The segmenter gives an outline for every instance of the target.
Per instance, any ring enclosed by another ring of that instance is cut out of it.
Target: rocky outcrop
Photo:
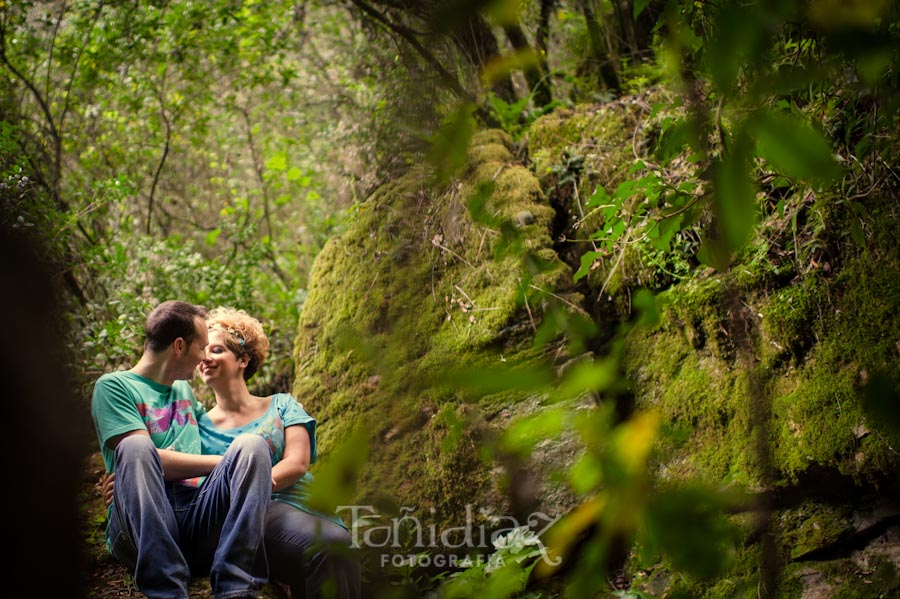
[[[546,393],[491,379],[502,371],[524,379],[548,365],[556,376],[578,361],[600,359],[612,351],[606,344],[632,316],[631,302],[639,288],[654,291],[658,321],[622,332],[621,370],[628,389],[576,397],[567,409],[591,410],[615,400],[619,419],[651,411],[664,422],[649,463],[657,485],[697,484],[743,494],[732,520],[740,534],[727,577],[711,580],[691,579],[663,559],[651,567],[625,559],[632,588],[655,593],[682,591],[698,597],[729,597],[758,587],[761,563],[768,561],[782,597],[887,596],[900,590],[897,488],[900,443],[893,404],[900,366],[900,252],[894,241],[897,207],[890,192],[852,199],[809,191],[769,203],[755,237],[722,273],[697,262],[698,241],[687,220],[666,251],[652,235],[636,235],[599,253],[584,279],[573,281],[592,232],[605,224],[601,213],[592,213],[585,201],[599,185],[612,195],[636,157],[649,159],[657,131],[649,120],[651,97],[556,112],[533,123],[519,147],[506,135],[492,130],[475,135],[466,170],[454,185],[436,186],[425,169],[414,169],[364,202],[347,232],[329,242],[316,261],[297,339],[295,395],[321,420],[320,446],[325,454],[356,429],[367,432],[370,457],[361,472],[356,500],[392,510],[404,505],[429,513],[438,527],[460,522],[469,504],[503,513],[535,510],[561,514],[583,500],[560,474],[585,452],[578,435],[569,430],[537,446],[524,460],[505,453],[499,439],[513,421],[549,410]],[[542,328],[559,306],[590,319],[597,330],[576,352],[560,343],[534,344],[535,338],[556,338]],[[665,174],[674,189],[700,194],[684,161]]]
[[[502,132],[490,131],[477,134],[468,148],[469,164],[459,181],[439,187],[426,169],[417,169],[379,190],[361,206],[347,231],[327,244],[315,261],[308,297],[301,316],[295,356],[297,367],[295,394],[321,422],[320,446],[324,452],[357,429],[367,432],[370,458],[362,469],[356,501],[386,509],[413,508],[437,526],[458,526],[469,505],[502,513],[509,508],[505,471],[479,453],[513,416],[535,410],[538,398],[503,392],[479,392],[478,374],[463,369],[505,366],[525,371],[541,361],[543,349],[533,347],[535,325],[542,313],[541,303],[525,304],[522,288],[532,292],[526,295],[562,293],[571,286],[571,271],[552,251],[551,224],[554,213],[532,172],[514,157],[512,140]],[[558,483],[555,491],[531,493],[536,506],[555,511],[572,502]],[[563,463],[571,457],[564,448],[553,452]]]

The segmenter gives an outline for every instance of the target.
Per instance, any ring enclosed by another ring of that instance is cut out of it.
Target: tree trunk
[[[604,46],[603,37],[603,32],[597,19],[592,0],[579,0],[578,4],[586,21],[592,51],[597,64],[597,69],[601,80],[605,88],[618,93],[621,87],[613,56]]]
[[[552,94],[548,83],[546,59],[542,53],[536,51],[537,64],[525,70],[524,73],[534,100],[535,106],[544,106],[552,102]],[[524,32],[519,24],[505,25],[504,30],[511,44],[516,51],[535,51],[531,47]]]

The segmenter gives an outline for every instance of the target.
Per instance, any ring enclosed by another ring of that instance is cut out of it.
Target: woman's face
[[[243,371],[247,364],[247,357],[238,358],[225,344],[228,334],[221,330],[216,329],[209,331],[209,342],[205,350],[205,356],[198,366],[199,373],[203,381],[208,384],[213,384],[217,381],[228,380],[235,377],[241,378]]]

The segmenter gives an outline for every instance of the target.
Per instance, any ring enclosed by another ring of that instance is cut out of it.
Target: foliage
[[[357,110],[357,104],[337,98],[350,83],[345,77],[350,65],[335,65],[333,85],[323,78],[318,52],[303,52],[305,15],[288,3],[234,5],[230,2],[121,5],[86,0],[73,3],[6,3],[2,7],[3,134],[0,138],[4,178],[23,189],[19,198],[11,198],[10,214],[43,241],[72,294],[73,345],[82,349],[80,369],[88,382],[100,372],[130,364],[139,349],[143,316],[154,301],[178,296],[211,305],[230,303],[254,313],[270,325],[275,362],[256,379],[260,388],[284,386],[291,379],[290,347],[310,263],[327,237],[339,229],[356,190],[337,182],[350,163],[330,159],[331,144],[321,140],[340,123],[316,117],[332,111]],[[318,16],[310,24],[327,47],[358,43],[365,38],[342,11],[315,4],[307,8]],[[356,137],[359,149],[366,143],[355,130],[328,134],[333,140]],[[325,91],[336,99],[330,107],[309,103]],[[354,82],[364,107],[378,98],[366,98],[367,84]],[[310,105],[301,116],[295,108]]]
[[[710,484],[776,486],[804,475],[811,462],[863,477],[891,469],[896,372],[882,363],[892,350],[871,324],[889,320],[893,304],[853,290],[853,275],[889,292],[895,260],[888,250],[893,211],[872,198],[896,196],[898,35],[896,2],[701,2],[648,0],[248,2],[32,2],[0,3],[0,173],[4,226],[26,229],[40,240],[68,292],[74,345],[84,382],[136,359],[143,316],[158,301],[170,298],[243,307],[266,322],[279,362],[257,375],[258,392],[284,389],[293,375],[290,349],[297,329],[298,367],[317,369],[296,384],[334,425],[322,444],[331,458],[315,497],[324,510],[352,497],[352,482],[387,481],[386,469],[412,469],[415,461],[387,441],[410,430],[416,452],[426,447],[417,494],[452,512],[470,491],[464,470],[481,460],[531,459],[546,440],[573,434],[584,449],[559,478],[578,504],[542,542],[566,564],[545,569],[524,530],[518,543],[497,546],[494,561],[447,578],[447,596],[516,596],[560,578],[568,596],[596,595],[630,550],[641,566],[671,568],[686,586],[709,584],[743,559],[740,527],[724,513],[747,505],[701,484],[671,485],[666,476],[693,474]],[[508,397],[537,399],[542,408],[495,431],[490,422]],[[398,422],[341,448],[337,439],[386,413]],[[632,394],[649,380],[661,383],[651,406],[640,406]],[[794,388],[779,388],[769,377],[791,368],[801,373]],[[832,417],[826,407],[862,392],[867,400]],[[688,448],[694,457],[667,474],[664,459]],[[730,433],[753,441],[754,452],[722,446]],[[867,411],[882,416],[877,427],[851,434]],[[854,360],[843,359],[846,344],[836,330],[853,331]],[[895,573],[880,569],[879,588],[889,589]],[[318,275],[303,317],[307,278]],[[866,259],[885,265],[885,274],[864,267]],[[365,471],[368,445],[379,461]],[[617,596],[650,596],[636,587]],[[427,159],[433,171],[408,168]],[[832,294],[842,313],[828,314]],[[346,295],[322,298],[338,285]],[[823,376],[810,359],[832,369]]]

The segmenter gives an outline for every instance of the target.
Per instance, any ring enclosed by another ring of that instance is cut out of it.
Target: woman
[[[198,369],[201,377],[215,392],[216,405],[198,420],[203,454],[223,455],[234,437],[246,433],[260,434],[267,440],[273,453],[272,475],[274,490],[267,515],[265,543],[271,578],[289,584],[292,597],[318,598],[323,584],[336,589],[335,597],[359,597],[359,565],[349,552],[350,536],[343,523],[337,516],[318,513],[310,509],[306,503],[307,487],[312,478],[307,468],[316,461],[316,422],[293,397],[284,392],[263,398],[250,394],[246,383],[256,372],[268,354],[269,343],[258,320],[241,310],[218,308],[211,311],[207,318],[209,343]]]

